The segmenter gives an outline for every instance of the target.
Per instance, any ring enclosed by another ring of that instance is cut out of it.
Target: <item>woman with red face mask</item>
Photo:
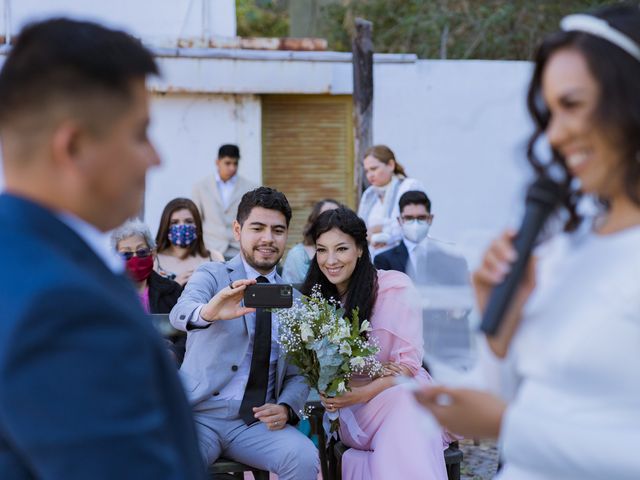
[[[113,247],[125,261],[127,271],[134,283],[139,297],[144,309],[148,313],[169,313],[177,301],[183,288],[177,283],[160,275],[153,270],[155,253],[155,242],[147,226],[138,220],[131,220],[112,232],[111,239]]]

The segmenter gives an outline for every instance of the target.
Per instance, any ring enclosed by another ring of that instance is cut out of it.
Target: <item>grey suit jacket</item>
[[[217,394],[232,378],[245,356],[249,343],[249,332],[254,330],[255,316],[245,316],[230,320],[213,321],[207,328],[187,328],[188,323],[198,315],[199,307],[206,303],[220,290],[228,286],[230,282],[247,278],[240,254],[226,263],[214,262],[205,263],[196,270],[187,284],[178,302],[170,313],[170,321],[175,328],[188,332],[185,358],[180,370],[187,395],[191,404],[195,405]],[[309,388],[294,366],[287,363],[285,356],[281,353],[277,363],[275,393],[277,403],[286,403],[297,413],[302,409],[309,393]],[[282,280],[277,276],[277,282]]]
[[[224,253],[230,246],[238,250],[239,246],[232,233],[232,227],[242,195],[257,187],[253,183],[239,175],[227,207],[225,209],[216,181],[216,176],[212,174],[195,183],[191,197],[201,213],[203,224],[203,239],[207,248]]]

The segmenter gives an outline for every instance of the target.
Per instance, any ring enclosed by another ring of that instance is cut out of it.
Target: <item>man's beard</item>
[[[246,250],[241,247],[242,254],[245,260],[253,269],[258,270],[271,270],[278,264],[282,257],[282,252],[276,252],[277,257],[273,260],[268,260],[258,261],[255,256],[256,250],[252,248],[249,255]]]

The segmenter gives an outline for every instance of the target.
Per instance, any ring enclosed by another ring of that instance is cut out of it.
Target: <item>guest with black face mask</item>
[[[135,284],[137,292],[144,309],[148,313],[169,313],[177,301],[182,291],[182,287],[174,281],[163,277],[154,271],[155,243],[147,226],[138,220],[128,221],[112,233],[111,238],[113,247],[122,257],[126,262],[126,268],[129,275]]]
[[[184,286],[194,272],[200,265],[209,261],[224,261],[223,255],[215,250],[208,250],[205,246],[203,238],[203,230],[201,216],[194,202],[186,198],[175,198],[166,205],[163,211],[156,237],[157,251],[154,263],[154,270],[161,275],[175,281]]]

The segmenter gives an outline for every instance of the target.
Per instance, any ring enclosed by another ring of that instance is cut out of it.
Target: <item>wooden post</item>
[[[355,35],[352,42],[353,81],[354,123],[355,150],[354,161],[354,187],[357,206],[362,192],[367,185],[362,162],[364,153],[372,144],[373,96],[373,55],[372,22],[356,17],[355,24]]]

